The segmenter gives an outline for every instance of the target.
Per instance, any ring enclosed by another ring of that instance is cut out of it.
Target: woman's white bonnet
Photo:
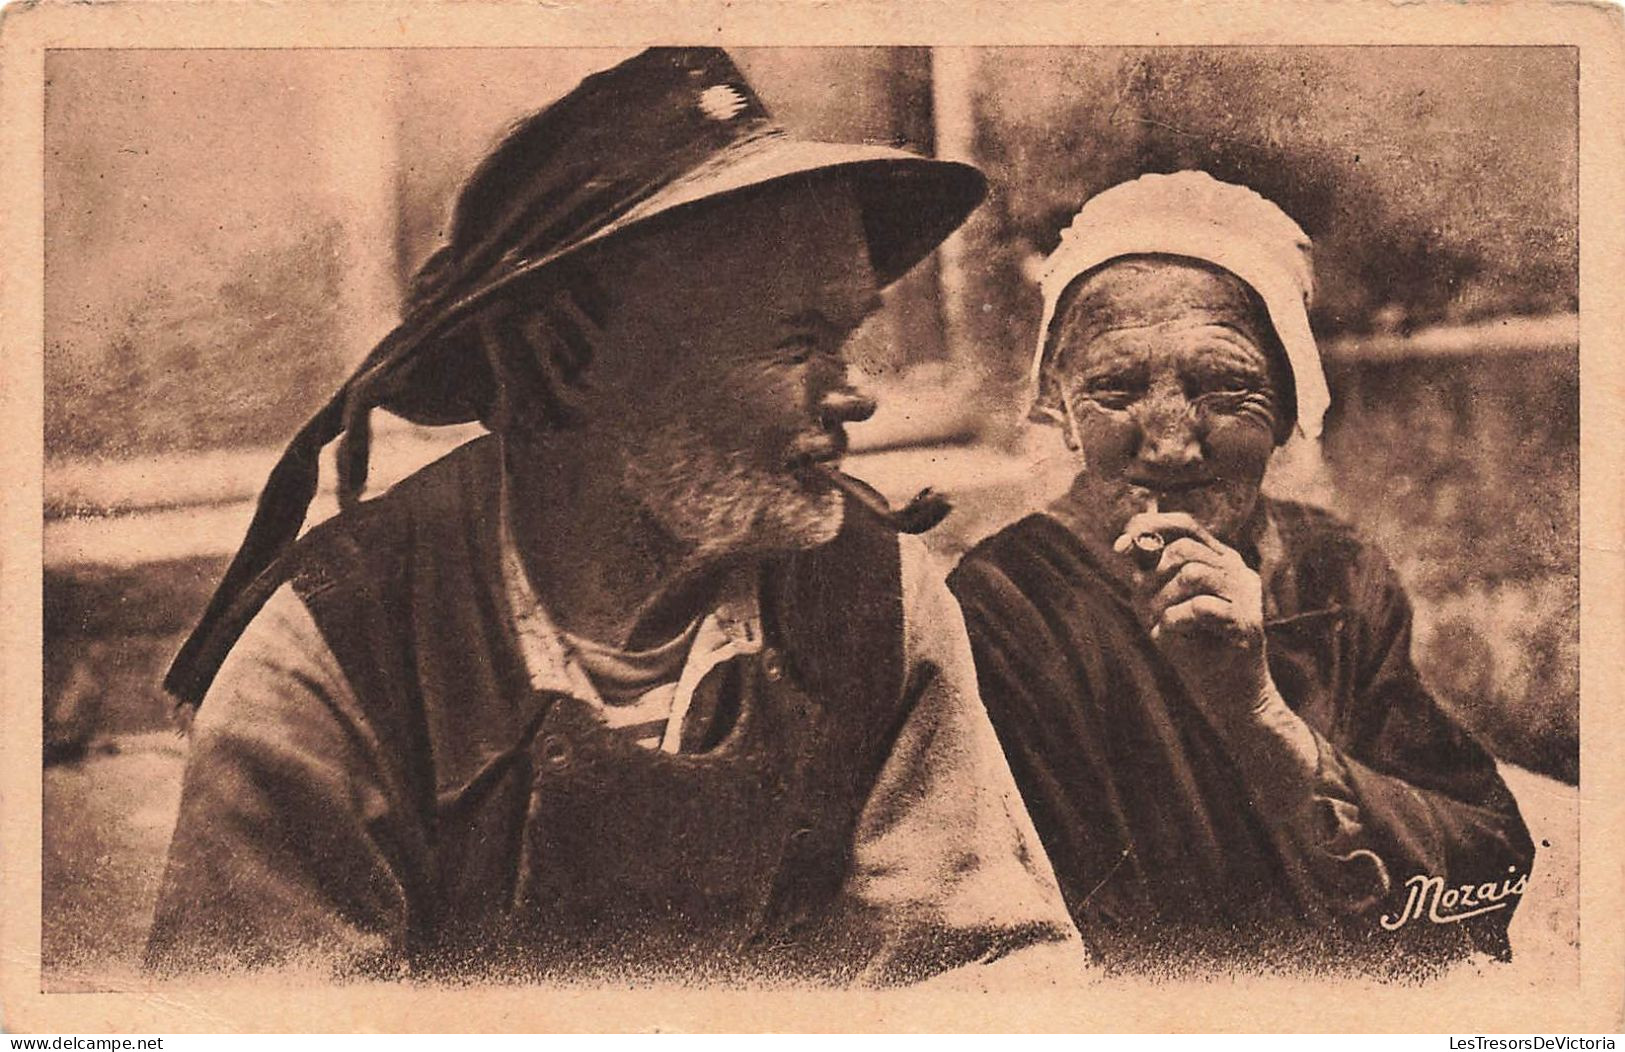
[[[1147,254],[1177,255],[1210,263],[1232,273],[1252,288],[1262,299],[1291,368],[1297,403],[1297,431],[1303,438],[1318,439],[1330,398],[1308,316],[1313,294],[1312,242],[1281,208],[1246,187],[1222,182],[1202,172],[1186,171],[1172,174],[1149,174],[1107,189],[1085,203],[1042,268],[1040,279],[1044,310],[1030,377],[1036,412],[1040,410],[1051,327],[1062,293],[1081,275],[1117,257]]]

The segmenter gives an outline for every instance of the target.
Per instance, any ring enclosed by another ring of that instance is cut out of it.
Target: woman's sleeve
[[[1491,885],[1498,890],[1529,872],[1534,848],[1515,802],[1489,753],[1440,706],[1421,680],[1411,658],[1411,606],[1396,576],[1381,555],[1367,550],[1354,573],[1354,691],[1332,726],[1317,732],[1321,766],[1319,791],[1328,842],[1376,855],[1387,872],[1387,892],[1366,912],[1398,922],[1416,882],[1442,877],[1445,889]],[[1516,902],[1515,896],[1499,900],[1505,904],[1460,923],[1478,950],[1498,955],[1507,953],[1505,929]],[[1464,906],[1441,913],[1466,913]]]
[[[194,722],[181,803],[147,951],[147,966],[161,974],[253,968],[310,969],[329,974],[392,970],[403,958],[408,912],[404,880],[413,832],[403,826],[403,811],[347,681],[302,602],[286,585],[266,603],[224,663]]]

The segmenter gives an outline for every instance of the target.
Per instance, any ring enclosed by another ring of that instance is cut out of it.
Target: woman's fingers
[[[1126,552],[1136,537],[1144,533],[1157,533],[1168,543],[1180,537],[1190,537],[1209,547],[1222,548],[1223,544],[1189,514],[1182,512],[1143,512],[1129,519],[1113,546],[1117,552]]]
[[[1198,595],[1210,595],[1229,600],[1232,584],[1229,576],[1224,569],[1204,562],[1190,561],[1181,565],[1158,591],[1154,599],[1154,608],[1159,612]]]
[[[1180,537],[1165,547],[1155,568],[1155,572],[1159,580],[1166,580],[1185,566],[1194,563],[1221,569],[1224,565],[1222,554],[1193,537]]]
[[[1197,598],[1216,600],[1226,607],[1233,607],[1235,586],[1229,575],[1223,569],[1199,562],[1187,562],[1150,598],[1145,607],[1147,623],[1151,625],[1166,624],[1167,612]],[[1232,609],[1225,613],[1226,619],[1234,619],[1237,613]]]
[[[1241,627],[1234,619],[1235,607],[1230,601],[1211,594],[1199,594],[1167,608],[1150,630],[1154,640],[1165,634],[1187,634],[1199,632],[1211,632],[1228,635],[1240,632]]]
[[[1186,513],[1146,512],[1130,519],[1114,547],[1124,553],[1135,547],[1135,539],[1145,533],[1156,533],[1164,545],[1149,568],[1143,562],[1132,578],[1138,599],[1136,604],[1155,639],[1166,633],[1182,634],[1204,632],[1218,639],[1246,635],[1249,625],[1259,621],[1258,579],[1235,550],[1222,543]]]

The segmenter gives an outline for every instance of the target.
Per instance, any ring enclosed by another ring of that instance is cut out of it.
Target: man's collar
[[[507,476],[504,471],[499,496],[499,538],[502,585],[520,654],[533,690],[564,693],[601,706],[602,698],[571,652],[556,622],[551,618],[526,569],[512,530]],[[715,582],[704,606],[709,621],[733,644],[735,653],[753,653],[762,647],[758,567],[741,565]]]

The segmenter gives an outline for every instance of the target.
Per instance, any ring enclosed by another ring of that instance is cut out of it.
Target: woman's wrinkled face
[[[1265,350],[1271,335],[1262,307],[1238,278],[1216,268],[1169,257],[1140,257],[1113,262],[1084,277],[1056,319],[1050,356],[1067,444],[1083,461],[1067,502],[1097,538],[1116,538],[1129,518],[1147,510],[1187,512],[1227,543],[1234,543],[1253,511],[1275,440],[1283,378]]]

